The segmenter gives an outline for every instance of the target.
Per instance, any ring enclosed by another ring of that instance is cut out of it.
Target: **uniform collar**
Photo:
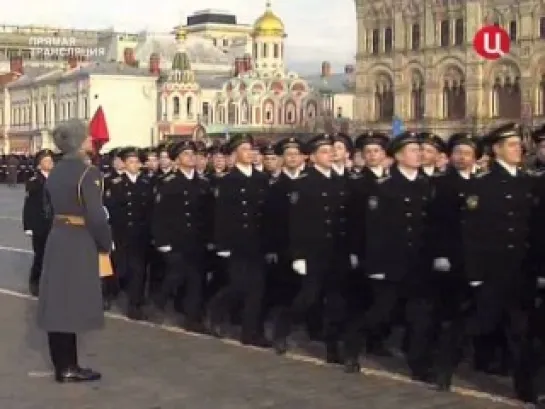
[[[251,177],[253,172],[253,166],[251,165],[245,165],[238,163],[236,163],[235,166],[241,173],[248,177]]]
[[[188,180],[192,180],[194,178],[195,174],[196,173],[194,169],[192,169],[188,172],[181,169],[179,169],[180,173],[184,175]]]
[[[431,176],[434,174],[436,168],[433,166],[426,166],[421,168],[426,175]]]
[[[414,169],[408,169],[398,166],[397,168],[403,177],[410,181],[415,181],[418,177],[419,173],[418,170]]]
[[[332,169],[338,174],[342,176],[345,174],[345,169],[346,169],[344,165],[340,165],[333,163],[332,165]]]
[[[331,178],[332,170],[333,169],[326,169],[315,164],[314,167],[316,170],[327,178]]]
[[[283,173],[291,179],[296,179],[300,176],[301,170],[296,168],[294,172],[290,172],[287,168],[282,168],[282,173]]]
[[[379,178],[382,178],[384,175],[384,168],[381,166],[378,166],[374,167],[368,167],[369,170]]]
[[[508,164],[504,161],[500,159],[496,159],[496,162],[511,175],[511,176],[516,177],[518,172],[517,166],[510,165]]]
[[[471,177],[472,172],[470,171],[464,170],[457,170],[458,174],[464,179],[469,180]]]
[[[126,177],[133,183],[136,183],[137,179],[138,181],[139,173],[133,174],[126,172],[125,172]]]

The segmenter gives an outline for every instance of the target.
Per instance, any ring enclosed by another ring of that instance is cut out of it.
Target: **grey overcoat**
[[[54,221],[46,245],[39,291],[38,314],[38,326],[47,332],[83,332],[100,328],[104,325],[104,318],[101,285],[98,268],[98,252],[110,252],[112,244],[111,232],[102,203],[102,176],[97,168],[91,166],[82,178],[87,167],[81,158],[69,154],[57,164],[50,174],[46,183],[46,188],[54,216],[62,215],[81,216],[85,221],[85,226],[77,226]],[[78,200],[78,184],[81,179],[81,197],[83,204]]]

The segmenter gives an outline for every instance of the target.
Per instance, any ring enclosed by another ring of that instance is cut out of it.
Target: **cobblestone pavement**
[[[339,367],[326,366],[311,355],[321,352],[315,345],[304,345],[287,357],[277,357],[271,352],[241,346],[233,341],[222,341],[186,333],[174,327],[129,322],[119,315],[111,314],[105,330],[85,336],[81,341],[80,363],[102,370],[105,378],[94,385],[57,385],[52,380],[45,350],[45,337],[34,326],[35,301],[25,295],[27,275],[30,263],[29,242],[21,232],[20,214],[23,192],[0,186],[0,320],[3,324],[0,346],[0,409],[125,409],[256,409],[261,408],[284,409],[346,409],[356,408],[375,409],[473,409],[496,409],[514,407],[516,402],[490,393],[509,395],[510,389],[505,380],[462,373],[462,379],[457,380],[458,389],[453,393],[437,393],[427,386],[409,382],[403,375],[404,367],[400,360],[366,361],[367,368],[361,376],[345,375]],[[477,389],[489,392],[480,393]]]

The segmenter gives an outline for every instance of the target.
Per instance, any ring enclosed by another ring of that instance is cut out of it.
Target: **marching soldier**
[[[119,155],[120,149],[114,148],[109,152],[108,156],[111,164],[107,167],[108,171],[104,175],[104,184],[105,192],[109,188],[111,180],[117,178],[123,173],[124,169],[124,162],[120,159]]]
[[[528,175],[517,168],[522,159],[522,141],[521,128],[518,124],[510,123],[495,130],[487,136],[494,158],[489,171],[472,180],[467,191],[462,232],[464,267],[467,281],[474,290],[473,301],[475,307],[474,312],[467,321],[465,334],[475,337],[492,333],[500,326],[504,325],[509,335],[511,351],[513,358],[513,374],[515,391],[518,398],[525,402],[536,403],[537,395],[528,369],[532,363],[528,333],[528,312],[533,304],[533,299],[528,299],[528,278],[524,263],[528,254],[529,225],[532,209],[535,203],[532,191],[532,180]],[[448,374],[440,374],[438,385],[444,389],[448,386]]]
[[[208,153],[211,160],[207,176],[211,181],[219,177],[223,177],[227,172],[227,166],[225,154],[223,146],[213,146],[208,149]]]
[[[129,319],[141,320],[146,318],[142,308],[144,301],[144,293],[146,278],[146,258],[148,246],[150,241],[149,220],[152,202],[152,186],[150,180],[139,171],[141,166],[138,149],[133,148],[125,148],[119,152],[120,159],[124,162],[125,173],[111,180],[109,188],[105,192],[105,204],[109,212],[112,229],[115,240],[116,262],[117,273],[121,288],[126,289],[128,296],[128,306],[127,315]]]
[[[47,238],[51,226],[52,216],[48,201],[46,197],[45,184],[50,172],[54,166],[51,151],[46,149],[38,152],[35,158],[37,171],[35,176],[31,177],[26,184],[26,194],[23,209],[23,228],[26,235],[31,237],[34,256],[29,281],[29,288],[31,295],[38,296],[39,284],[42,269],[44,252]]]
[[[287,338],[294,323],[302,322],[312,306],[319,304],[324,296],[324,335],[327,349],[326,358],[329,363],[339,363],[341,358],[338,347],[340,325],[344,318],[344,303],[342,295],[343,286],[349,266],[348,254],[346,253],[348,233],[347,215],[348,195],[344,178],[333,171],[332,167],[333,155],[333,138],[327,135],[318,135],[309,141],[308,148],[313,166],[303,175],[294,181],[293,191],[290,196],[289,241],[291,255],[293,260],[292,267],[295,272],[303,277],[301,290],[296,296],[290,306],[281,310],[276,320],[274,328],[274,347],[277,353],[283,354],[288,350]]]
[[[439,174],[442,172],[437,165],[440,155],[446,151],[446,145],[442,138],[437,135],[427,132],[420,132],[419,137],[421,143],[422,165],[422,172],[428,176],[432,176],[435,174]]]
[[[173,170],[173,166],[172,162],[170,158],[169,147],[167,144],[161,144],[157,149],[157,153],[159,160],[159,168],[157,174],[159,179],[168,174]]]
[[[206,172],[208,164],[208,153],[206,145],[203,141],[195,141],[196,149],[196,161],[195,170],[200,177],[204,176]]]
[[[222,327],[235,305],[242,299],[243,303],[241,343],[263,347],[268,345],[263,335],[261,316],[262,305],[265,283],[265,268],[263,234],[263,219],[264,203],[267,194],[268,182],[266,175],[253,167],[253,151],[254,139],[249,135],[240,134],[232,137],[226,145],[227,154],[234,154],[235,165],[229,173],[219,180],[215,188],[214,233],[217,254],[227,260],[227,269],[229,277],[229,284],[214,295],[210,302],[210,318],[212,332],[218,336],[222,336]]]
[[[166,274],[155,297],[155,304],[163,313],[171,295],[185,283],[184,306],[185,319],[184,326],[187,330],[203,332],[202,319],[202,311],[204,276],[204,259],[207,244],[211,243],[211,227],[210,223],[211,203],[211,192],[208,180],[195,171],[197,146],[190,140],[180,142],[171,148],[171,158],[177,168],[164,178],[156,192],[152,220],[152,234],[155,246],[164,255],[166,266]]]
[[[348,135],[340,133],[334,137],[334,146],[333,144],[334,151],[333,156],[334,154],[333,162],[332,166],[334,171],[339,175],[348,177],[350,173],[347,164],[352,154],[353,148],[353,143],[351,139]]]
[[[47,241],[40,284],[37,318],[39,327],[48,333],[49,349],[52,363],[55,369],[55,381],[60,382],[72,382],[95,381],[101,378],[100,373],[80,366],[77,351],[77,334],[101,328],[104,324],[104,317],[99,272],[99,252],[109,252],[112,246],[110,230],[102,203],[102,176],[97,168],[85,165],[82,160],[86,150],[92,150],[92,141],[88,134],[87,125],[77,120],[70,120],[57,127],[53,133],[53,141],[64,156],[51,172],[46,183],[46,188],[51,205],[54,210],[53,224]]]
[[[159,162],[157,152],[151,148],[142,151],[142,156],[141,161],[143,165],[143,170],[149,179],[153,181],[156,176],[157,172],[159,168]]]
[[[272,143],[268,143],[260,148],[260,153],[263,158],[263,170],[269,177],[272,184],[280,174],[281,169],[281,165],[280,160],[276,152],[275,145]]]
[[[416,134],[405,132],[394,139],[389,146],[389,153],[397,161],[390,171],[389,176],[378,181],[369,197],[365,219],[365,272],[372,281],[373,295],[373,304],[366,312],[358,317],[349,327],[346,337],[345,349],[347,357],[345,368],[348,373],[359,372],[360,368],[358,358],[361,346],[361,332],[372,336],[380,332],[386,324],[391,323],[396,306],[402,301],[407,300],[406,311],[410,344],[408,348],[408,362],[413,378],[423,382],[431,379],[428,332],[431,327],[431,314],[429,276],[428,272],[432,268],[425,268],[422,261],[427,259],[425,252],[428,207],[432,192],[429,179],[420,172],[421,161],[420,142]]]

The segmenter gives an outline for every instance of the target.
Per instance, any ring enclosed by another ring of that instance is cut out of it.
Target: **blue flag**
[[[405,131],[405,129],[403,121],[397,117],[394,117],[393,121],[392,122],[392,134],[394,138],[396,137]]]

